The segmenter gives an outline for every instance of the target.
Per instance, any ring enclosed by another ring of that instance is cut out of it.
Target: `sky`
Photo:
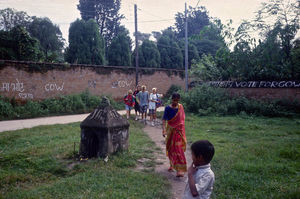
[[[244,20],[250,20],[254,18],[255,12],[259,9],[262,2],[267,2],[267,0],[121,0],[121,6],[120,13],[126,17],[121,22],[130,32],[131,37],[133,37],[134,27],[134,4],[137,4],[138,12],[137,11],[138,19],[138,31],[145,33],[150,33],[153,31],[160,31],[170,26],[173,26],[175,22],[175,14],[179,12],[184,12],[185,5],[195,7],[196,5],[201,6],[205,6],[209,13],[209,17],[217,17],[224,23],[228,22],[231,18],[233,21],[233,27],[237,28],[240,23]],[[25,11],[29,16],[48,17],[51,21],[59,26],[67,42],[68,38],[68,31],[70,24],[80,17],[80,13],[77,9],[78,0],[0,0],[0,9],[4,9],[8,7],[13,8],[19,11]]]

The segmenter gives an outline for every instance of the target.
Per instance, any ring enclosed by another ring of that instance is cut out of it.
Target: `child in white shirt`
[[[213,190],[214,180],[215,180],[214,173],[210,167],[210,162],[214,155],[214,147],[209,141],[205,140],[200,140],[193,143],[191,147],[193,164],[188,168],[188,181],[184,192],[183,199],[209,199],[211,194]]]

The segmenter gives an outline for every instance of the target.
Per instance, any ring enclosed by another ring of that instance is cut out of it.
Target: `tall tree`
[[[141,46],[141,50],[143,58],[140,63],[141,66],[144,67],[153,67],[157,68],[160,67],[160,58],[161,58],[158,50],[157,47],[154,42],[149,40],[145,40]]]
[[[64,44],[64,40],[62,36],[62,34],[58,26],[52,23],[50,19],[48,18],[41,18],[33,17],[33,21],[30,24],[28,29],[31,35],[39,40],[46,59],[46,61],[58,61],[58,57],[62,55],[62,51]]]
[[[24,27],[20,26],[15,26],[9,31],[0,31],[0,59],[8,59],[26,61],[40,61],[42,58],[42,52],[41,54],[39,43],[37,39],[30,37],[29,33],[26,31]]]
[[[26,12],[22,11],[18,11],[14,9],[10,8],[8,8],[0,10],[0,30],[8,31],[10,30],[14,27],[19,25],[24,27],[27,28],[28,26],[32,21],[32,17],[29,16]]]
[[[76,21],[72,23],[69,29],[69,47],[66,49],[65,58],[69,63],[88,64],[95,64],[100,65],[105,64],[104,51],[104,44],[103,39],[99,33],[99,28],[96,22],[91,19],[87,21],[77,19]]]
[[[161,67],[165,68],[182,69],[183,67],[183,56],[181,50],[178,45],[176,41],[165,35],[161,37],[160,37],[158,41],[157,42],[158,49],[160,53],[161,61]]]
[[[193,36],[191,35],[199,34],[202,29],[206,26],[210,24],[208,13],[208,12],[205,7],[200,6],[202,7],[192,8],[194,7],[189,7],[187,11],[188,29],[188,36]],[[179,38],[184,38],[185,34],[185,14],[184,12],[182,13],[177,13],[175,17],[176,21],[175,24]]]
[[[261,8],[258,10],[253,26],[258,30],[262,36],[267,36],[270,31],[277,29],[278,31],[278,36],[281,42],[282,47],[284,55],[285,55],[285,59],[290,59],[290,55],[292,47],[292,42],[300,27],[300,23],[299,19],[300,15],[300,0],[270,0],[267,2],[262,4]]]
[[[122,26],[121,26],[116,37],[112,40],[111,45],[109,46],[107,54],[108,54],[108,61],[109,65],[114,66],[130,66],[131,64],[131,43],[132,43],[131,39],[129,35],[129,31]]]
[[[96,20],[97,24],[99,25],[99,29],[100,33],[104,38],[106,47],[108,47],[116,33],[117,30],[120,25],[120,20],[125,17],[119,13],[121,2],[121,0],[79,0],[79,3],[77,7],[80,12],[82,19],[86,21],[90,19],[92,19]]]

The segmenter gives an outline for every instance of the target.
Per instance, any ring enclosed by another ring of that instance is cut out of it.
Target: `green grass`
[[[85,162],[80,162],[73,160],[75,142],[78,150],[80,139],[80,130],[79,123],[74,123],[66,125],[61,125],[43,126],[15,131],[0,133],[0,198],[104,198],[169,198],[169,185],[164,178],[148,170],[145,172],[138,171],[134,169],[138,159],[145,158],[153,161],[153,142],[142,131],[142,126],[136,122],[131,122],[130,131],[130,145],[129,150],[109,157],[109,161],[106,163],[101,159],[92,159]],[[147,167],[152,167],[155,165],[145,162]]]
[[[153,142],[142,131],[142,125],[138,122],[131,122],[130,131],[130,146],[129,150],[109,157],[109,161],[105,163],[102,159],[92,159],[85,162],[73,161],[74,141],[77,152],[80,140],[80,130],[79,123],[64,125],[43,126],[15,131],[0,133],[0,198],[133,198],[169,198],[170,187],[167,180],[153,172],[154,162],[153,154],[158,148],[153,146]],[[199,117],[187,113],[186,120],[186,127],[187,139],[189,143],[201,139],[208,139],[214,144],[216,151],[212,164],[216,179],[212,198],[261,199],[283,199],[295,199],[300,198],[300,176],[300,118],[274,118],[239,116],[241,117]],[[142,163],[145,169],[140,171],[135,170],[139,159],[143,159]]]
[[[216,180],[213,194],[213,198],[234,198],[238,199],[245,198],[258,198],[262,199],[279,198],[293,199],[300,198],[300,119],[252,117],[199,117],[191,115],[187,115],[186,120],[187,141],[190,143],[200,139],[207,139],[213,143],[216,151],[214,159],[212,161],[212,167],[215,173]]]

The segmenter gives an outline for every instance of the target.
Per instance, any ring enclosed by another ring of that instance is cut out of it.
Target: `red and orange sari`
[[[184,120],[185,122],[185,115],[183,107],[181,104],[178,104],[178,111],[174,117],[170,120],[167,121],[166,129],[167,133],[166,142],[166,147],[167,155],[169,158],[170,162],[170,166],[178,172],[186,172],[187,170],[187,165],[185,155],[184,153],[186,149],[185,125]]]

